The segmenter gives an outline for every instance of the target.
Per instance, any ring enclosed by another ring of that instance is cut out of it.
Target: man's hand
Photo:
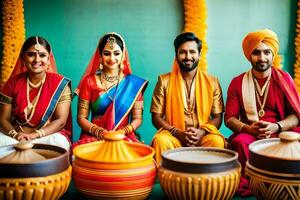
[[[279,127],[277,127],[279,126],[275,123],[268,122],[261,120],[257,122],[253,122],[250,126],[246,126],[246,132],[251,133],[251,134],[259,139],[269,138],[273,132],[274,133],[277,132]]]
[[[184,132],[186,136],[187,146],[191,147],[196,146],[197,146],[197,145],[200,141],[202,137],[206,134],[206,131],[205,130],[200,128],[201,129],[193,128],[195,127],[190,127],[188,128],[187,128],[185,132]]]

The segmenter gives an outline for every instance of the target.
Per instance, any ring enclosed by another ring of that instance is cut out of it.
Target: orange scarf
[[[170,124],[182,130],[185,130],[184,114],[184,110],[183,95],[181,91],[182,86],[184,80],[181,74],[177,60],[175,59],[173,66],[173,71],[171,72],[169,84],[166,93],[166,121]],[[211,133],[220,134],[217,128],[213,125],[206,123],[210,120],[211,109],[213,102],[213,87],[211,83],[212,81],[210,77],[204,72],[200,70],[198,65],[198,70],[195,78],[196,80],[195,85],[196,95],[197,117],[201,128],[205,129],[207,132]]]

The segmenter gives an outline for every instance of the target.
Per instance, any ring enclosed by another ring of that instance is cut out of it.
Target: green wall
[[[144,123],[139,130],[145,143],[149,144],[155,131],[151,123],[151,116],[149,112],[151,97],[158,75],[170,71],[174,55],[172,43],[176,35],[181,32],[184,23],[183,14],[183,6],[181,0],[77,0],[24,0],[26,28],[26,36],[41,35],[51,42],[53,50],[60,73],[72,79],[73,89],[77,86],[79,79],[94,51],[100,37],[106,32],[115,31],[124,36],[129,52],[132,68],[134,73],[149,80],[149,85],[145,95]],[[266,27],[272,29],[277,32],[281,41],[279,53],[283,54],[285,69],[292,73],[294,58],[294,50],[293,43],[297,0],[207,0],[208,16],[207,22],[208,26],[207,37],[209,48],[208,54],[209,72],[213,74],[219,78],[223,89],[225,100],[228,85],[233,77],[251,67],[244,57],[241,47],[241,41],[247,32]],[[80,131],[75,119],[77,98],[72,102],[74,130],[74,140],[78,139]],[[229,137],[230,131],[222,125],[221,131]]]

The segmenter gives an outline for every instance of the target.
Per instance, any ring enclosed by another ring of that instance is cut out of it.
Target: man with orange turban
[[[153,95],[151,108],[153,124],[158,130],[153,139],[152,144],[155,150],[155,159],[159,165],[161,161],[161,153],[166,150],[186,146],[195,146],[218,147],[224,148],[225,144],[224,138],[218,130],[222,122],[223,106],[224,108],[221,88],[218,79],[200,70],[198,65],[200,57],[202,43],[193,33],[187,32],[177,36],[174,42],[176,58],[175,58],[172,72],[159,76]]]
[[[245,164],[249,156],[249,144],[259,139],[274,137],[278,137],[278,134],[283,131],[290,130],[300,132],[299,122],[300,112],[300,100],[294,82],[289,74],[280,69],[280,58],[278,54],[279,48],[278,36],[271,30],[265,29],[249,33],[244,39],[242,45],[245,57],[251,63],[252,67],[249,71],[241,74],[233,79],[230,84],[228,91],[225,112],[225,125],[234,132],[229,139],[229,147],[239,153],[239,160],[242,166],[242,175],[239,187],[237,193],[243,196],[251,195],[245,175]]]

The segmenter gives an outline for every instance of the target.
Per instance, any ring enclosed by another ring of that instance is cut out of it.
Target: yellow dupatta
[[[173,69],[170,75],[170,79],[168,87],[166,93],[166,121],[169,123],[182,130],[185,130],[184,114],[184,110],[183,95],[181,91],[182,85],[184,80],[181,74],[177,60],[175,59],[173,66]],[[195,94],[197,110],[197,117],[201,128],[205,130],[210,133],[217,134],[221,134],[217,128],[213,125],[208,123],[210,118],[211,110],[213,102],[213,85],[211,84],[213,81],[206,73],[200,70],[199,65],[198,68],[195,79],[195,90],[196,90]]]

